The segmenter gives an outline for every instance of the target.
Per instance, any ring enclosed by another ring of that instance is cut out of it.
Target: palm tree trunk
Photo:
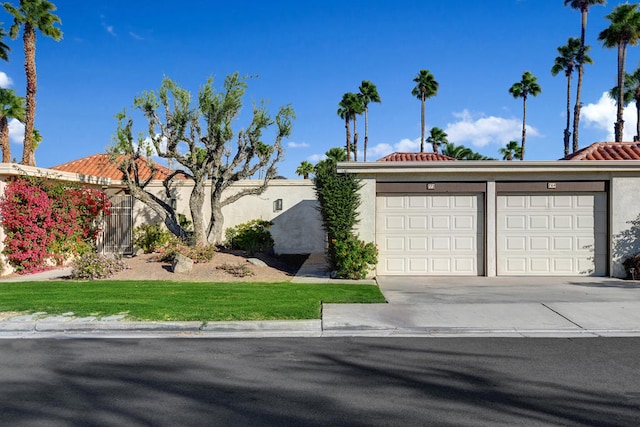
[[[634,142],[636,142],[640,141],[640,105],[637,100],[636,103],[636,129],[636,135],[634,138]]]
[[[579,148],[579,125],[581,109],[581,91],[583,79],[584,65],[584,59],[585,37],[587,22],[587,15],[588,9],[584,7],[581,10],[581,43],[578,58],[578,80],[576,92],[576,102],[574,108],[573,134],[572,147],[572,151],[575,153]],[[568,154],[565,150],[565,155],[569,155]]]
[[[353,150],[354,154],[354,161],[358,162],[357,161],[357,160],[358,154],[357,156],[358,148],[358,135],[356,127],[357,117],[358,116],[354,114],[353,119],[353,128],[354,132],[353,136],[354,142]]]
[[[365,105],[364,113],[365,117],[365,133],[364,146],[363,161],[366,162],[367,160],[367,156],[368,136],[368,109]]]
[[[351,146],[350,142],[351,137],[350,132],[350,124],[348,116],[348,114],[345,118],[346,138],[346,145],[347,161],[351,161]]]
[[[525,156],[525,152],[526,132],[526,98],[527,100],[526,94],[523,98],[523,122],[522,131],[521,152],[521,161],[524,160]]]
[[[36,37],[35,30],[32,25],[25,23],[24,28],[23,40],[25,55],[25,70],[27,83],[26,92],[25,128],[23,148],[22,165],[36,166],[35,162],[33,140],[33,135],[35,116],[36,101],[35,97],[37,89],[36,74],[35,52],[36,48],[35,41]]]
[[[2,151],[2,163],[10,163],[11,159],[10,146],[9,136],[8,121],[6,116],[2,116],[0,119],[0,144]]]
[[[564,155],[567,156],[569,155],[570,145],[570,135],[571,135],[569,130],[570,126],[571,113],[570,108],[570,102],[571,80],[571,75],[569,72],[567,75],[567,102],[566,115],[567,113],[566,127],[564,131]],[[574,143],[574,152],[577,151]]]
[[[624,86],[624,67],[626,59],[626,44],[621,41],[618,45],[618,86],[619,90],[617,104],[617,120],[614,126],[615,142],[622,142],[623,130],[624,125],[623,114],[624,100],[623,102]]]
[[[424,95],[423,95],[421,99],[421,141],[420,152],[424,152],[425,121],[425,101],[426,99]]]

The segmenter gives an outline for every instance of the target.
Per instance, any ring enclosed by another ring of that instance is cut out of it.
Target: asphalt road
[[[224,425],[348,425],[357,426],[386,425],[547,425],[640,426],[640,338],[525,339],[487,338],[275,338],[269,339],[142,339],[0,340],[0,425],[125,425],[129,426]]]

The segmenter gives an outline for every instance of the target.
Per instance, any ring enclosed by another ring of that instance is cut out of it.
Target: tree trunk
[[[133,184],[131,185],[126,185],[129,192],[135,199],[139,200],[151,208],[154,212],[160,216],[163,222],[173,234],[181,238],[186,237],[186,234],[177,221],[175,215],[173,217],[167,212],[167,207],[163,206],[145,191]]]
[[[350,132],[350,122],[348,117],[345,118],[346,138],[346,145],[347,161],[351,161],[351,145],[350,141],[351,137]]]
[[[25,128],[23,148],[23,155],[21,164],[31,166],[36,166],[34,154],[33,136],[35,116],[37,83],[35,56],[36,45],[35,44],[36,39],[35,30],[32,25],[25,23],[24,28],[23,40],[25,55],[25,71],[27,83],[26,91]]]
[[[205,181],[203,178],[200,182],[194,181],[194,187],[190,195],[189,204],[193,225],[194,235],[193,233],[193,244],[202,244],[206,243],[205,226],[202,209],[205,197]]]
[[[357,121],[356,119],[356,115],[354,115],[353,120],[353,126],[354,134],[353,136],[354,140],[353,149],[354,157],[354,161],[357,162],[358,158],[358,153],[357,155],[358,147],[358,135],[356,125]]]
[[[222,190],[213,188],[211,194],[211,215],[207,232],[207,243],[214,245],[222,242],[222,234],[224,223],[224,219],[221,206]]]
[[[6,116],[2,116],[0,119],[0,144],[2,151],[2,163],[10,163],[11,159],[10,145],[9,134],[8,121]]]
[[[576,102],[574,108],[573,135],[572,151],[575,152],[579,150],[579,127],[581,108],[581,91],[583,79],[584,67],[584,57],[585,37],[587,21],[587,15],[588,9],[585,7],[581,9],[581,43],[578,58],[578,80],[576,92]],[[568,156],[568,153],[564,154]]]
[[[570,126],[571,116],[570,106],[571,100],[570,101],[571,79],[571,73],[567,73],[567,103],[566,112],[567,116],[566,123],[566,127],[564,131],[564,156],[568,156],[570,151],[570,136],[571,134],[569,130]],[[576,145],[574,142],[574,153],[576,150]]]
[[[524,160],[525,156],[525,152],[526,132],[526,98],[527,100],[526,94],[523,98],[523,122],[522,131],[521,152],[521,161]]]
[[[366,106],[364,111],[365,119],[365,133],[364,146],[363,161],[365,162],[367,161],[367,157],[368,137],[368,109]]]
[[[421,98],[421,138],[420,153],[424,152],[425,130],[425,98],[423,95]]]
[[[618,45],[618,90],[619,88],[617,104],[617,120],[614,126],[615,142],[622,142],[624,122],[623,118],[624,98],[623,99],[624,91],[624,67],[626,59],[626,44],[621,41]]]
[[[640,141],[640,105],[636,99],[636,135],[634,138],[634,142],[636,142]]]

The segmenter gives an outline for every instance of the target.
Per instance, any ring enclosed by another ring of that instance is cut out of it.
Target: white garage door
[[[377,195],[376,240],[379,250],[378,275],[483,275],[483,194],[467,195],[459,194],[427,195]]]
[[[601,276],[606,274],[606,198],[604,193],[566,193],[562,194],[497,195],[497,274],[502,275],[588,275]]]

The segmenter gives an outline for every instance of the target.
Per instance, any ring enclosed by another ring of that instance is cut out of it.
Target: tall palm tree
[[[626,59],[626,50],[628,45],[636,46],[640,37],[640,14],[637,4],[620,4],[606,17],[611,23],[609,27],[604,30],[599,34],[598,39],[602,41],[604,47],[610,48],[617,47],[618,53],[618,60],[617,85],[618,89],[617,104],[617,119],[614,125],[615,142],[621,142],[622,139],[624,123],[623,118],[625,65]]]
[[[313,173],[314,167],[309,161],[303,160],[300,164],[296,170],[296,172],[295,170],[296,175],[303,176],[303,179],[309,179],[310,172],[311,173]]]
[[[504,147],[499,149],[499,153],[503,156],[503,160],[511,161],[514,159],[521,159],[522,155],[521,148],[517,141],[512,140]]]
[[[640,67],[632,74],[625,73],[623,100],[623,105],[626,107],[630,102],[634,101],[636,105],[636,134],[634,137],[634,141],[640,141]],[[619,93],[619,88],[616,86],[609,91],[610,98],[617,100]]]
[[[53,25],[61,22],[60,18],[53,13],[56,9],[54,4],[46,0],[20,0],[18,9],[8,2],[3,4],[7,12],[13,16],[14,20],[10,30],[11,39],[16,39],[22,27],[23,30],[23,41],[25,57],[26,93],[25,137],[23,147],[22,164],[26,165],[35,166],[35,162],[33,137],[36,103],[37,79],[35,55],[36,47],[36,29],[46,36],[58,41],[62,38],[62,31]]]
[[[425,132],[425,103],[426,99],[436,95],[438,90],[439,85],[437,81],[435,81],[434,77],[429,70],[420,70],[416,77],[412,80],[417,84],[410,93],[421,101],[421,143],[420,152],[424,152]]]
[[[566,127],[564,131],[564,156],[569,155],[570,149],[570,135],[571,111],[570,107],[571,101],[571,86],[572,74],[577,63],[581,48],[580,39],[569,37],[566,45],[557,48],[559,55],[555,59],[553,67],[551,69],[551,73],[554,77],[563,70],[567,80],[567,86]],[[585,46],[584,54],[582,56],[582,63],[593,63],[590,57],[585,53],[589,51],[589,46]],[[575,147],[573,152],[577,151]]]
[[[521,154],[520,160],[524,160],[525,153],[526,131],[526,103],[529,95],[536,97],[542,91],[541,88],[537,82],[537,78],[529,71],[524,71],[521,81],[514,83],[509,90],[509,93],[515,98],[523,98],[523,120],[522,131]]]
[[[353,147],[355,153],[354,158],[357,162],[357,143],[355,122],[357,114],[361,114],[364,109],[361,99],[357,94],[350,92],[343,94],[342,99],[338,105],[339,107],[337,111],[338,116],[345,120],[346,140],[347,160],[351,161],[351,151]],[[353,119],[354,123],[354,142],[352,145],[351,141],[350,124]]]
[[[579,150],[578,133],[581,107],[582,105],[580,100],[584,69],[583,65],[586,61],[585,55],[587,51],[585,43],[585,38],[587,22],[587,15],[590,7],[596,5],[605,5],[607,0],[564,0],[564,5],[580,11],[581,13],[581,29],[580,50],[576,59],[578,66],[578,81],[576,91],[576,101],[574,109],[573,136],[573,153]]]
[[[437,127],[433,127],[430,131],[430,135],[427,139],[427,142],[431,143],[433,147],[433,152],[438,154],[438,147],[442,144],[448,143],[447,137],[447,133],[443,130]]]
[[[359,95],[361,98],[364,107],[365,127],[365,132],[363,160],[366,162],[367,149],[368,145],[368,104],[372,102],[381,103],[381,99],[378,93],[377,88],[371,81],[363,80],[359,88]]]
[[[9,128],[8,123],[10,119],[16,119],[20,121],[24,121],[25,115],[24,98],[17,96],[13,89],[0,88],[0,146],[2,149],[2,163],[9,163],[11,160],[11,156],[9,136]]]

